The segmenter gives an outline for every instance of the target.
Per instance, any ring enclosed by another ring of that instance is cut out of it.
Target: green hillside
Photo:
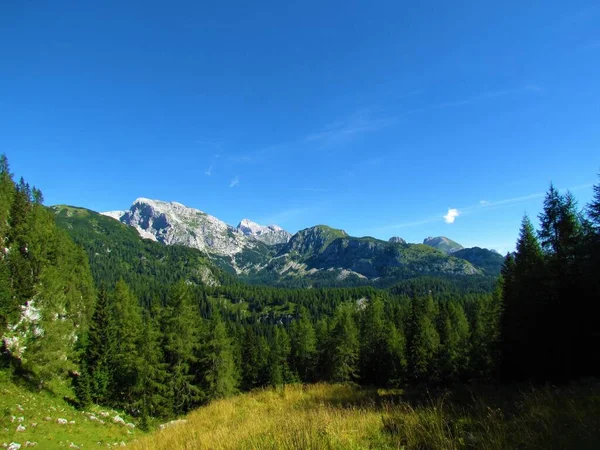
[[[55,214],[57,226],[63,229],[79,244],[84,248],[89,257],[91,270],[97,285],[103,283],[110,286],[120,279],[124,279],[133,289],[146,291],[160,288],[182,279],[201,285],[217,285],[230,282],[231,278],[210,261],[207,256],[198,250],[180,246],[168,246],[140,237],[136,230],[113,219],[87,209],[63,205],[50,207]]]

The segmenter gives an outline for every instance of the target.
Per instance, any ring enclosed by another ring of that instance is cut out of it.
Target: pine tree
[[[596,233],[600,235],[600,183],[593,186],[593,197],[591,201],[587,206],[587,213],[591,221],[595,228]],[[600,173],[599,175],[600,179]]]
[[[309,382],[314,380],[317,361],[317,349],[316,336],[314,328],[308,317],[306,310],[303,307],[299,315],[292,323],[290,327],[291,355],[291,369],[302,382]]]
[[[402,330],[399,330],[393,322],[389,321],[386,325],[386,344],[389,362],[388,361],[389,366],[388,383],[394,386],[401,386],[404,382],[406,378],[407,367],[406,340]]]
[[[268,384],[269,378],[269,354],[270,348],[264,336],[257,335],[253,327],[249,326],[244,333],[244,339],[240,342],[241,346],[241,389],[248,390]]]
[[[84,356],[84,362],[79,370],[88,372],[89,381],[85,381],[90,384],[91,399],[95,402],[101,404],[107,404],[109,397],[109,389],[111,382],[111,372],[110,363],[113,359],[115,341],[114,328],[108,295],[105,289],[101,289],[98,294],[97,300],[87,336],[87,345]],[[84,403],[88,400],[85,398],[79,398],[80,402]]]
[[[143,312],[143,326],[138,351],[140,355],[138,373],[139,382],[135,385],[134,394],[135,402],[133,406],[140,414],[140,427],[146,431],[149,427],[148,422],[151,417],[168,417],[171,412],[171,406],[168,394],[168,380],[167,365],[164,361],[160,343],[160,333],[154,320],[148,311]]]
[[[270,384],[273,386],[280,386],[294,381],[294,379],[289,364],[289,360],[291,352],[291,346],[288,334],[284,328],[278,325],[275,329],[274,339],[271,346],[270,353],[270,359],[269,363],[270,369]]]
[[[141,362],[139,351],[141,345],[142,321],[141,309],[136,298],[124,281],[120,280],[115,287],[112,309],[115,341],[113,356],[111,360],[112,378],[111,393],[113,397],[113,405],[122,408],[130,408],[136,401],[135,394],[139,380],[139,369]]]
[[[192,303],[191,293],[189,288],[183,280],[172,287],[167,298],[167,302],[161,316],[161,328],[163,336],[163,349],[165,361],[168,365],[169,381],[169,393],[172,406],[172,412],[177,415],[185,413],[197,403],[201,394],[200,390],[194,383],[195,374],[192,369],[193,365],[196,361],[196,356],[199,343],[199,333],[200,319],[198,311]]]
[[[409,375],[412,380],[416,382],[429,382],[436,378],[435,364],[439,347],[439,336],[434,326],[435,314],[435,309],[432,297],[417,297],[411,300],[411,313],[409,317],[408,327],[409,331],[408,346],[408,365]]]
[[[336,310],[328,341],[329,349],[328,354],[329,376],[330,380],[336,382],[342,382],[355,381],[358,379],[359,345],[359,335],[354,316],[353,306],[349,303],[345,304],[341,304]]]
[[[469,359],[472,375],[478,378],[490,379],[497,368],[500,325],[502,295],[499,289],[491,296],[486,296],[481,298],[474,304],[474,308],[470,336],[470,354]]]
[[[378,386],[384,386],[389,383],[391,368],[391,363],[388,346],[387,328],[384,319],[384,309],[383,302],[377,297],[370,300],[363,312],[360,336],[360,376],[361,382]]]
[[[503,309],[501,329],[502,333],[502,365],[501,369],[503,377],[507,379],[519,379],[530,378],[533,374],[536,356],[543,350],[536,341],[542,333],[543,319],[538,315],[547,299],[547,290],[544,286],[544,273],[545,263],[541,247],[532,224],[528,217],[524,216],[522,221],[520,233],[517,243],[514,261],[509,256],[505,261],[503,272]],[[553,233],[547,233],[547,246]],[[555,199],[549,203],[556,203]],[[547,223],[552,222],[548,219]]]
[[[239,378],[239,374],[234,359],[232,344],[227,332],[225,325],[222,320],[220,314],[216,313],[213,316],[205,341],[201,347],[200,365],[202,376],[201,384],[205,401],[208,401],[228,397],[237,392]]]
[[[455,381],[466,375],[469,364],[469,325],[463,309],[459,304],[453,301],[442,303],[437,321],[438,325],[437,328],[440,339],[439,356],[439,368],[440,378],[445,381]]]

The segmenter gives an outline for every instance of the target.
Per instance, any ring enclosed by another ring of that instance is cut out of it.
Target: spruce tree
[[[98,294],[94,311],[87,336],[87,344],[84,356],[84,361],[80,368],[81,371],[88,371],[83,376],[88,377],[90,387],[91,399],[96,403],[103,404],[107,404],[109,399],[109,388],[112,380],[110,363],[113,359],[115,341],[114,326],[112,321],[114,316],[111,312],[108,295],[105,289],[101,288]],[[83,404],[88,400],[84,397],[79,399]]]
[[[439,347],[439,336],[434,326],[435,314],[435,308],[432,297],[417,297],[411,300],[411,313],[408,319],[408,328],[409,332],[408,341],[408,369],[410,379],[417,383],[435,380],[436,376],[435,364]]]
[[[135,402],[133,406],[139,412],[141,429],[147,430],[149,426],[148,422],[151,417],[168,417],[171,412],[171,407],[168,389],[168,380],[167,365],[164,361],[162,350],[160,344],[160,333],[154,319],[147,310],[143,312],[143,325],[138,351],[139,355],[138,382],[134,388],[134,394]]]
[[[317,347],[315,331],[306,311],[303,307],[299,315],[292,323],[290,327],[291,355],[291,369],[302,382],[309,382],[314,380],[317,361]]]
[[[351,303],[345,303],[337,307],[330,332],[328,342],[329,347],[328,354],[329,377],[331,381],[340,382],[357,381],[359,368],[359,335],[354,316],[354,309]]]
[[[385,386],[388,382],[390,378],[391,366],[391,361],[388,346],[387,328],[384,319],[384,308],[383,303],[380,298],[375,297],[369,301],[362,315],[362,319],[360,335],[360,378],[362,383],[380,386]]]
[[[464,376],[467,372],[469,361],[469,325],[463,309],[459,304],[453,301],[448,301],[441,305],[437,322],[438,324],[437,328],[440,339],[440,344],[438,357],[439,371],[441,380],[450,382],[455,381]]]
[[[401,386],[404,382],[406,378],[407,367],[406,340],[402,330],[397,328],[395,324],[391,321],[386,322],[386,344],[388,359],[389,370],[388,375],[388,384],[395,386]]]
[[[269,361],[270,371],[270,384],[273,386],[280,386],[295,381],[289,366],[289,360],[291,352],[291,346],[288,334],[282,326],[275,326],[275,332],[270,351],[270,357]]]
[[[270,348],[264,336],[258,336],[253,326],[248,326],[245,331],[243,340],[240,342],[241,346],[241,388],[244,390],[250,390],[254,388],[266,385],[269,379],[269,354]]]
[[[124,281],[120,279],[115,286],[112,309],[115,341],[113,355],[111,362],[112,376],[112,383],[111,388],[114,405],[121,408],[130,408],[136,401],[135,394],[139,380],[139,370],[141,362],[141,357],[139,353],[143,328],[141,309],[137,299]]]
[[[220,314],[217,313],[213,315],[205,340],[200,349],[201,385],[203,392],[205,401],[208,401],[228,397],[237,392],[239,380],[239,373],[234,360],[232,343]]]
[[[195,375],[192,369],[197,359],[196,355],[199,344],[200,318],[198,310],[192,303],[190,288],[184,281],[180,281],[172,287],[167,298],[167,302],[161,317],[161,329],[163,336],[163,349],[165,361],[168,365],[169,383],[169,393],[173,414],[180,415],[190,410],[199,400],[201,396],[201,391],[194,383]]]

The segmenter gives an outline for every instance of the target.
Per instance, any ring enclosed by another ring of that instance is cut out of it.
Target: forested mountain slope
[[[216,267],[207,255],[199,250],[179,245],[167,246],[151,240],[141,238],[135,229],[91,210],[63,205],[51,207],[56,217],[57,226],[63,229],[79,244],[86,250],[96,283],[110,286],[120,279],[124,280],[138,291],[142,289],[159,289],[182,279],[201,285],[217,285],[230,282],[232,278]]]

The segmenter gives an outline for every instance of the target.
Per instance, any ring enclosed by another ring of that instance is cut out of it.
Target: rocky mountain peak
[[[432,237],[431,236],[424,239],[423,244],[430,246],[447,254],[453,253],[464,248],[462,245],[444,236]]]
[[[244,235],[261,241],[268,245],[281,244],[287,243],[290,239],[292,235],[277,225],[272,225],[264,226],[245,218],[241,220],[236,229]]]

